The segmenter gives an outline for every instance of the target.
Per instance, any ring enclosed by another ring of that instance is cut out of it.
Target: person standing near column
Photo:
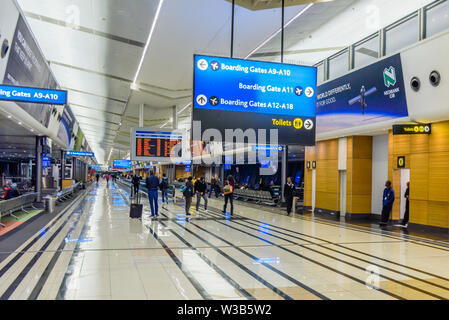
[[[410,193],[409,189],[410,185],[410,182],[407,183],[407,188],[404,196],[406,199],[406,206],[404,218],[402,222],[402,227],[407,228],[408,228],[409,216],[409,197]]]
[[[158,197],[159,179],[155,176],[153,171],[150,171],[150,176],[146,178],[146,185],[148,192],[148,196],[150,204],[151,214],[152,219],[154,219],[158,217]]]
[[[289,216],[291,214],[293,205],[293,200],[295,188],[294,184],[292,182],[292,178],[290,177],[287,178],[287,183],[285,186],[284,191],[284,195],[287,206],[287,215]]]
[[[383,202],[382,219],[380,223],[381,227],[387,225],[389,220],[390,214],[392,210],[395,199],[395,194],[393,189],[391,186],[391,181],[387,181],[385,185],[385,189],[383,195]]]

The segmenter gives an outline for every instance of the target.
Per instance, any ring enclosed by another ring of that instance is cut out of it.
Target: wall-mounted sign
[[[306,166],[307,164],[307,169],[310,169],[311,167],[311,162],[309,161],[307,161]]]
[[[417,124],[415,125],[394,125],[393,128],[393,134],[396,135],[405,135],[426,134],[431,134],[431,124]]]
[[[220,131],[224,142],[226,129],[240,129],[244,131],[248,129],[278,129],[279,144],[299,144],[309,146],[315,145],[316,92],[317,74],[316,68],[296,65],[195,55],[194,60],[194,101],[193,120],[201,122],[202,133],[209,129],[216,129]]]
[[[406,160],[405,156],[400,156],[402,157],[398,157],[397,162],[398,169],[399,168],[405,168],[406,166]]]
[[[116,169],[121,170],[128,169],[132,169],[132,165],[130,160],[113,160],[113,168]]]
[[[20,87],[5,85],[0,85],[0,100],[8,101],[21,102],[26,102],[31,103],[42,104],[65,105],[67,102],[67,91],[57,90],[53,90],[38,88]]]
[[[317,166],[316,161],[313,161],[312,164],[312,169],[316,169]]]
[[[87,152],[73,151],[66,151],[66,155],[71,156],[88,157],[93,157],[95,156],[94,153]]]
[[[408,112],[402,67],[401,55],[397,54],[350,73],[334,80],[324,83],[317,88],[317,128],[318,133],[328,132],[390,120],[408,116]]]
[[[183,156],[189,152],[184,152],[187,145],[187,151],[189,148],[188,144],[185,143],[184,132],[177,130],[165,130],[150,128],[131,128],[131,160],[136,161],[146,161],[163,162],[168,161],[175,162],[179,162],[183,160]]]

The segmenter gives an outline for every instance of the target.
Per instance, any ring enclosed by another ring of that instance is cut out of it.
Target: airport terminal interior
[[[265,300],[449,300],[449,9],[449,0],[94,0],[0,0],[0,300]]]

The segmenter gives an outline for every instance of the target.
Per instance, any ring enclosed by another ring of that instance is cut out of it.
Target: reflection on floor
[[[129,194],[117,186],[101,184],[91,188],[87,194],[58,216],[40,233],[31,238],[0,264],[0,299],[187,299],[292,299],[305,300],[330,299],[449,299],[449,248],[438,244],[406,239],[400,236],[382,234],[368,229],[347,228],[330,223],[282,216],[257,208],[251,208],[237,204],[234,218],[221,213],[222,201],[210,199],[208,211],[203,210],[203,206],[189,218],[185,217],[183,203],[160,205],[160,218],[154,222],[150,217],[148,202],[144,196],[144,214],[142,220],[129,220]]]

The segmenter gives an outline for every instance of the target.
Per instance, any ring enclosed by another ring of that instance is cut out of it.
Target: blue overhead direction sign
[[[66,105],[68,95],[67,91],[61,90],[56,90],[40,88],[24,87],[13,86],[7,85],[0,85],[0,100],[18,102],[34,103],[38,104],[61,105]]]
[[[93,157],[95,156],[94,153],[87,152],[71,151],[66,151],[66,155],[71,156],[89,157]]]

